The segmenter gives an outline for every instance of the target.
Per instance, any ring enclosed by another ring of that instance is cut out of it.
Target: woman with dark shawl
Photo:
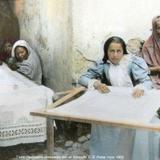
[[[151,78],[154,84],[155,88],[160,89],[160,15],[155,17],[154,17],[152,21],[152,34],[144,44],[142,50],[142,57],[144,58],[150,69],[151,74]]]
[[[0,61],[5,62],[7,63],[8,61],[11,56],[12,47],[13,45],[16,41],[14,38],[7,38],[9,39],[5,39],[3,42],[2,46],[0,50]]]

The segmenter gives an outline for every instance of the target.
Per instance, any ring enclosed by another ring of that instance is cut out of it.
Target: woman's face
[[[12,44],[10,42],[6,42],[4,45],[4,52],[7,52],[5,53],[10,54],[12,49]]]
[[[119,63],[123,56],[123,49],[121,44],[119,43],[113,42],[109,45],[108,52],[108,59],[114,64],[119,64]]]
[[[23,62],[22,61],[27,59],[28,57],[28,53],[27,49],[23,48],[25,47],[18,46],[15,50],[15,54],[16,58],[19,62]]]

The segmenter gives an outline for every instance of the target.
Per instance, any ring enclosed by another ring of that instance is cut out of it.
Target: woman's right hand
[[[160,66],[156,66],[154,67],[149,67],[150,72],[160,72]]]
[[[106,93],[110,92],[110,91],[107,85],[98,81],[97,80],[94,84],[94,88],[101,92],[102,93]]]
[[[19,67],[15,64],[10,64],[12,65],[8,65],[11,70],[16,71]]]

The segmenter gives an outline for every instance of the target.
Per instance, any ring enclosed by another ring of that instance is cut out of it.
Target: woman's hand
[[[157,66],[153,67],[149,67],[149,70],[152,72],[160,72],[160,66]]]
[[[107,85],[102,83],[98,81],[97,80],[94,84],[94,88],[103,93],[107,93],[110,92],[110,91]]]
[[[15,64],[8,64],[8,66],[11,70],[16,71],[18,68],[19,67]]]
[[[8,67],[14,71],[15,71],[19,68],[18,67],[16,63],[17,62],[15,58],[16,57],[10,57],[7,62]]]
[[[144,95],[144,90],[136,88],[133,92],[132,95],[134,98],[138,98]]]

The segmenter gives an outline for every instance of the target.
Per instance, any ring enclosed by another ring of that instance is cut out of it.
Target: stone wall
[[[26,39],[39,54],[42,60],[45,84],[57,91],[60,90],[64,90],[71,87],[72,83],[76,83],[81,73],[86,70],[86,68],[92,64],[91,60],[96,60],[103,57],[103,44],[107,38],[114,35],[121,36],[126,42],[130,39],[137,37],[139,37],[144,40],[151,34],[151,22],[153,17],[159,13],[160,0],[143,0],[139,1],[131,0],[125,0],[121,1],[113,0],[112,1],[108,0],[15,0],[15,12],[18,17],[20,25],[20,35],[21,39]]]
[[[153,17],[160,14],[159,10],[160,2],[159,0],[142,0],[138,1],[132,0],[124,0],[120,1],[114,0],[73,0],[72,9],[73,15],[72,19],[73,27],[73,47],[74,63],[73,68],[74,78],[78,78],[81,72],[85,71],[87,66],[91,64],[86,61],[81,57],[86,57],[87,59],[96,60],[102,58],[103,54],[103,47],[105,40],[109,37],[114,35],[121,36],[126,42],[130,39],[137,37],[139,37],[144,40],[151,34],[152,20]],[[79,53],[83,53],[83,56]]]
[[[31,45],[39,54],[41,58],[42,62],[44,80],[44,84],[48,86],[56,91],[64,90],[71,87],[72,81],[72,58],[71,47],[72,41],[71,9],[71,1],[65,0],[15,0],[15,12],[18,16],[20,27],[20,38],[28,41]]]
[[[18,39],[19,37],[19,27],[18,20],[14,13],[10,4],[9,1],[0,0],[0,9],[1,7],[0,12],[0,47],[1,47],[4,40],[8,40],[9,38],[9,40]]]

